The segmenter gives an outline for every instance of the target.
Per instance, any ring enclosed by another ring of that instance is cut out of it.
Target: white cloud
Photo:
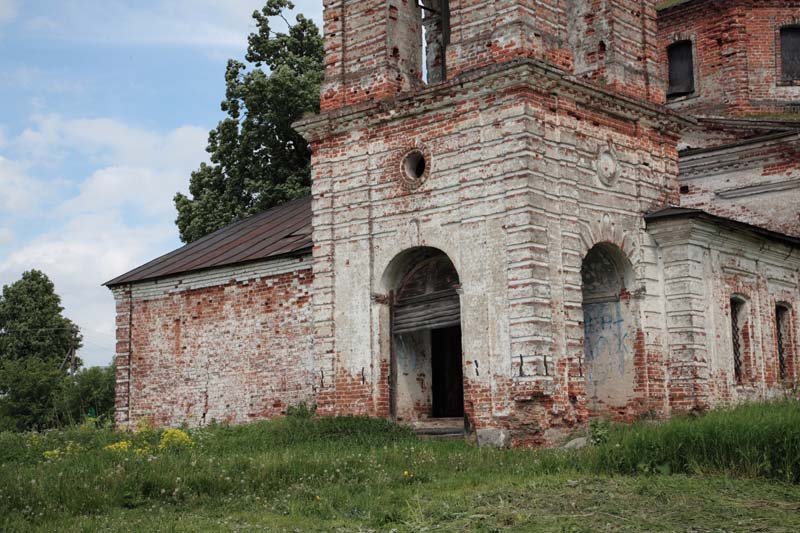
[[[29,159],[39,162],[57,162],[72,152],[92,158],[93,163],[135,167],[143,165],[163,169],[185,171],[188,164],[196,165],[205,158],[204,149],[208,134],[208,129],[195,126],[185,126],[164,134],[131,126],[117,120],[106,118],[68,120],[57,114],[32,116],[33,125],[25,129],[15,141],[16,148]]]
[[[50,276],[63,300],[66,315],[80,326],[86,340],[81,355],[87,364],[108,364],[113,353],[114,303],[111,294],[101,284],[179,245],[172,198],[176,191],[186,189],[190,174],[207,156],[204,150],[207,138],[206,128],[187,126],[163,133],[135,127],[107,118],[68,120],[58,115],[35,116],[32,124],[11,143],[24,160],[33,161],[49,158],[52,168],[63,169],[62,160],[75,158],[94,167],[89,175],[73,181],[72,194],[67,196],[61,189],[61,199],[44,206],[27,197],[43,184],[31,179],[20,164],[0,158],[0,187],[16,192],[19,198],[8,200],[0,195],[0,213],[6,206],[28,204],[27,209],[43,221],[31,239],[14,247],[5,258],[0,257],[0,284],[14,282],[24,270],[39,268]],[[22,240],[18,234],[15,243]]]
[[[0,196],[0,215],[29,213],[37,209],[48,194],[48,188],[41,182],[29,176],[23,166],[16,162],[0,156]]]
[[[0,246],[2,246],[11,243],[14,239],[14,234],[12,230],[4,227],[0,227]]]
[[[21,66],[10,70],[4,73],[3,77],[0,81],[0,87],[10,87],[19,90],[24,90],[30,92],[39,92],[50,93],[60,95],[81,95],[87,93],[87,88],[85,84],[77,80],[66,79],[56,74],[35,67],[25,66]]]
[[[35,268],[44,271],[53,281],[65,307],[65,315],[80,325],[86,341],[81,353],[87,365],[102,365],[110,363],[114,350],[114,303],[111,294],[101,284],[173,246],[175,230],[172,225],[163,221],[151,224],[144,223],[132,225],[126,224],[118,214],[81,215],[67,220],[64,226],[45,233],[11,253],[0,265],[0,281],[10,283],[19,278],[22,272]]]
[[[123,2],[119,0],[74,0],[53,5],[50,14],[31,17],[26,26],[33,31],[46,31],[51,36],[55,35],[63,39],[115,44],[192,46],[208,48],[243,48],[246,44],[246,37],[256,27],[250,15],[264,6],[264,0],[159,0],[152,2]],[[321,22],[322,0],[298,0],[296,10]]]
[[[15,0],[0,0],[0,24],[7,22],[15,18],[17,13],[17,8]]]

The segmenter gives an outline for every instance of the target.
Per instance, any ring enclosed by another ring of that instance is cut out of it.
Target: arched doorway
[[[459,287],[459,276],[451,260],[439,249],[423,247],[409,250],[397,256],[388,269],[384,281],[390,291],[391,314],[390,408],[392,415],[398,422],[411,423],[433,419],[463,419],[464,413],[462,338]]]
[[[634,394],[635,380],[634,351],[637,332],[637,323],[631,294],[634,278],[632,265],[621,249],[609,243],[602,243],[593,247],[584,258],[581,270],[582,281],[585,371],[586,391],[590,413],[594,415],[619,413],[624,410]]]

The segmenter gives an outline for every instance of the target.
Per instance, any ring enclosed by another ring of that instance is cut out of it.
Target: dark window
[[[423,43],[424,47],[423,56],[426,72],[426,82],[431,83],[439,83],[445,80],[447,76],[446,59],[447,48],[450,43],[450,9],[448,0],[422,0],[419,5],[423,12]]]
[[[789,334],[789,330],[788,326],[789,320],[789,311],[787,307],[779,305],[776,308],[777,352],[778,350],[779,377],[783,382],[787,377],[787,366]]]
[[[781,50],[782,78],[787,81],[800,80],[800,26],[794,26],[781,29]]]
[[[735,379],[737,384],[741,384],[743,379],[743,360],[742,337],[742,324],[744,317],[745,302],[734,298],[730,300],[731,316],[731,328],[733,355],[734,371]]]
[[[694,69],[692,41],[679,41],[668,47],[669,79],[668,97],[676,97],[694,93]]]

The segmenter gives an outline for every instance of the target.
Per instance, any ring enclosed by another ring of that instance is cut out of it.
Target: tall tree
[[[45,274],[36,269],[24,273],[19,281],[3,287],[0,297],[0,429],[12,429],[16,430],[39,429],[53,425],[58,420],[55,398],[64,385],[68,372],[77,369],[82,362],[75,354],[80,347],[82,339],[77,326],[63,315],[60,297],[56,294],[54,285]]]
[[[307,195],[310,189],[310,151],[307,143],[292,127],[292,123],[308,113],[318,113],[320,85],[323,77],[323,40],[315,23],[299,14],[293,24],[285,18],[284,12],[295,8],[290,0],[267,0],[265,7],[253,14],[258,29],[248,37],[248,48],[245,59],[250,65],[234,60],[229,60],[225,76],[226,96],[220,107],[227,115],[209,135],[207,151],[210,155],[210,164],[203,163],[191,176],[188,196],[178,193],[174,199],[178,215],[176,222],[183,242],[191,242],[238,219],[254,214],[289,200]],[[270,20],[277,16],[289,27],[286,33],[273,31]]]
[[[82,339],[77,326],[62,315],[63,308],[59,297],[51,280],[42,271],[32,270],[22,274],[21,279],[10,285],[4,286],[0,298],[0,361],[17,361],[25,359],[35,359],[60,366],[66,356],[80,348]],[[72,367],[80,366],[80,360],[76,357]]]

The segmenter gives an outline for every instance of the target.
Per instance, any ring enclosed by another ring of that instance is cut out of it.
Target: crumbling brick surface
[[[800,256],[796,242],[715,219],[670,217],[645,222],[644,215],[679,202],[791,234],[797,227],[788,202],[772,216],[764,203],[734,199],[784,191],[797,171],[796,159],[785,143],[731,147],[732,163],[725,160],[727,152],[683,154],[679,173],[679,143],[691,122],[660,105],[664,100],[663,49],[678,31],[695,32],[713,49],[701,57],[701,95],[675,107],[738,113],[780,108],[798,87],[762,86],[770,43],[748,40],[759,25],[773,26],[796,1],[696,1],[670,11],[657,37],[654,1],[450,1],[450,42],[446,51],[446,76],[431,85],[422,81],[421,14],[412,0],[325,0],[326,62],[321,114],[296,124],[313,146],[313,251],[310,257],[277,260],[113,288],[117,302],[118,423],[129,424],[148,417],[160,425],[238,422],[279,415],[292,403],[315,402],[321,415],[350,414],[421,419],[431,414],[429,397],[413,392],[408,403],[392,388],[400,371],[422,392],[430,388],[430,354],[399,362],[416,348],[398,349],[391,327],[398,266],[421,250],[445,254],[457,272],[462,341],[463,399],[466,426],[482,442],[519,445],[553,445],[593,415],[631,421],[781,394],[797,380],[797,343],[800,338]],[[584,258],[596,249],[608,249],[629,267],[613,294],[584,295]],[[742,326],[746,380],[735,383],[730,334],[730,297],[748,298],[748,315]],[[775,309],[784,307],[786,377],[780,380]],[[753,59],[757,76],[742,70],[747,51],[755,46],[762,59]],[[732,142],[738,136],[695,129],[695,136]],[[612,381],[598,380],[598,353]],[[700,7],[719,7],[713,17]]]
[[[709,221],[664,220],[649,224],[649,230],[660,245],[666,281],[665,290],[667,302],[671,380],[670,391],[672,409],[683,410],[712,407],[748,400],[770,398],[786,394],[797,380],[795,361],[787,366],[789,374],[784,382],[779,379],[776,304],[788,301],[793,313],[791,335],[800,332],[795,312],[800,302],[800,258],[791,245],[763,241],[751,233],[734,227],[722,227]],[[736,383],[734,367],[730,300],[735,297],[745,302],[743,314],[740,318],[743,362],[742,382]]]
[[[667,76],[667,47],[676,41],[689,40],[693,42],[695,65],[695,93],[670,102],[670,106],[685,112],[707,115],[761,116],[766,115],[796,115],[800,110],[800,82],[783,82],[780,68],[780,43],[779,34],[781,27],[800,23],[800,3],[796,0],[695,0],[660,12],[658,19],[658,46],[663,77]]]
[[[331,379],[326,412],[379,414],[377,399],[388,396],[380,371],[390,355],[388,313],[380,296],[390,289],[382,283],[387,266],[402,251],[425,245],[445,251],[461,278],[466,412],[472,429],[509,428],[519,443],[546,442],[556,427],[568,427],[587,417],[585,391],[580,371],[583,335],[580,269],[583,257],[593,245],[607,241],[623,249],[633,263],[642,285],[657,256],[641,222],[643,213],[677,200],[677,126],[664,127],[671,119],[572,82],[557,82],[537,63],[520,62],[501,71],[489,68],[468,83],[443,85],[412,98],[392,100],[392,107],[336,113],[335,129],[322,129],[329,119],[324,116],[303,125],[314,146],[314,302],[316,362]],[[663,304],[655,291],[638,294],[636,322],[643,333],[632,341],[629,365],[633,369],[635,350],[640,360],[663,359],[662,340]],[[654,408],[652,398],[661,398],[658,413],[667,409],[663,369],[641,367],[625,417]],[[414,146],[428,146],[430,175],[418,189],[409,191],[400,184],[400,156]],[[612,168],[598,169],[599,154]],[[521,427],[539,429],[523,438]]]
[[[698,208],[717,215],[789,235],[800,236],[800,133],[764,137],[745,143],[736,143],[711,150],[701,150],[684,154],[680,162],[681,205],[685,207]]]
[[[314,402],[312,355],[312,334],[309,299],[313,276],[307,260],[297,268],[297,260],[284,264],[272,260],[261,267],[222,269],[170,279],[115,288],[118,309],[117,350],[117,423],[134,426],[142,419],[160,426],[201,425],[213,421],[239,423],[281,415],[289,405]]]

